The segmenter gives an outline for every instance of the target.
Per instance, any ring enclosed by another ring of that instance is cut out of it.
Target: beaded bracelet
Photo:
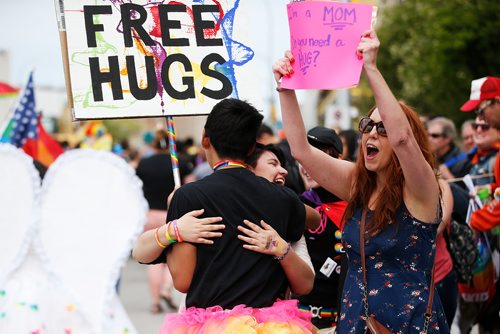
[[[158,232],[159,228],[156,228],[155,233],[155,237],[156,243],[157,243],[159,247],[164,248],[168,247],[162,243],[161,242],[159,239]]]
[[[274,256],[274,260],[275,259],[279,261],[282,261],[288,254],[291,248],[291,243],[289,242],[288,241],[286,250],[284,254],[278,257],[276,256]]]
[[[169,225],[170,227],[171,222],[168,222],[166,226],[165,233],[165,235],[167,239],[170,243],[174,243],[178,241],[172,238],[171,237],[168,230],[169,230]]]
[[[183,242],[183,238],[182,240],[178,227],[177,222],[177,220],[174,220],[172,223],[174,227],[174,229],[177,239],[178,242]]]

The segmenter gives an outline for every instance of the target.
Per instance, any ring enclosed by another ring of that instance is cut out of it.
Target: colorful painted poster
[[[356,86],[359,82],[363,62],[356,56],[356,50],[363,32],[370,29],[372,20],[372,5],[321,1],[303,1],[291,3],[287,6],[290,32],[290,46],[295,59],[293,64],[294,74],[290,77],[283,77],[281,87],[292,89],[335,89]]]
[[[239,86],[236,73],[245,73],[241,69],[247,67],[254,55],[254,51],[240,40],[240,31],[234,31],[234,21],[240,0],[186,1],[156,2],[145,0],[126,1],[122,0],[58,0],[59,26],[65,66],[68,95],[74,119],[93,119],[193,115],[204,115],[209,113],[213,105],[222,99],[230,97],[239,97]]]

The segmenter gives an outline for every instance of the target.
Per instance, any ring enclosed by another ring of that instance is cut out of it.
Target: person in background
[[[443,117],[437,117],[427,121],[427,129],[429,141],[431,149],[439,164],[439,169],[440,177],[446,180],[463,177],[469,173],[471,167],[470,158],[466,153],[461,151],[455,143],[457,135],[455,125],[450,119]],[[463,182],[450,183],[454,206],[453,209],[453,217],[458,221],[465,222],[465,218],[467,214],[467,209],[469,198]]]
[[[339,136],[342,141],[343,147],[342,155],[342,159],[354,162],[357,158],[359,136],[357,132],[351,129],[340,131]]]
[[[472,126],[474,130],[474,141],[478,150],[473,156],[471,161],[472,165],[470,172],[471,176],[485,176],[473,180],[475,186],[480,186],[489,185],[490,183],[494,183],[495,179],[493,174],[494,170],[495,159],[499,151],[500,145],[500,131],[492,127],[482,118],[478,116]]]
[[[460,148],[455,143],[457,136],[455,125],[450,119],[443,117],[437,117],[427,121],[427,129],[431,148],[437,159],[439,164],[439,168],[441,175],[444,179],[449,179],[466,176],[470,168],[466,153],[461,152]]]
[[[462,124],[461,129],[461,139],[464,152],[469,152],[473,149],[475,145],[473,137],[474,133],[474,131],[472,127],[472,122],[473,124],[474,120],[467,120]]]
[[[341,289],[339,290],[341,272],[346,273],[348,268],[342,268],[341,259],[344,252],[341,242],[341,223],[347,203],[328,191],[311,178],[305,169],[301,166],[302,171],[306,178],[306,183],[308,190],[301,195],[301,199],[304,203],[320,212],[321,216],[321,223],[319,227],[306,230],[304,234],[306,238],[307,246],[315,271],[315,278],[313,290],[307,295],[297,297],[300,309],[311,313],[313,323],[317,328],[334,330],[337,326],[337,318],[339,309]],[[334,130],[323,127],[314,127],[307,132],[307,138],[310,145],[319,149],[335,159],[342,159],[343,146],[341,139]]]
[[[470,100],[465,103],[461,108],[462,111],[470,111],[475,110],[478,116],[485,119],[493,128],[500,130],[500,78],[494,77],[487,77],[473,80],[471,86],[471,95]],[[494,163],[494,182],[488,185],[489,191],[492,197],[492,201],[481,209],[474,212],[471,218],[471,227],[479,231],[487,231],[495,227],[500,225],[500,190],[500,154],[498,154]],[[497,287],[497,291],[500,291],[500,287]]]
[[[349,258],[349,266],[343,292],[341,311],[337,333],[365,334],[372,315],[391,333],[450,333],[439,298],[430,299],[431,273],[434,264],[435,242],[438,226],[441,221],[440,191],[426,132],[416,112],[395,98],[376,65],[379,42],[374,30],[363,33],[357,51],[375,99],[376,105],[360,122],[359,129],[362,134],[357,164],[333,158],[308,144],[298,102],[294,91],[280,88],[280,78],[294,74],[291,63],[295,60],[290,51],[272,66],[278,87],[283,123],[294,156],[320,185],[343,200],[348,201],[342,235],[343,244]],[[360,235],[365,237],[367,285],[362,283]],[[425,314],[429,301],[432,301],[432,313],[427,320]],[[366,229],[360,231],[361,222],[366,220]]]
[[[478,79],[472,81],[470,98],[460,109],[465,112],[469,112],[475,110],[477,115],[482,118],[492,126],[500,130],[500,78],[489,76]]]
[[[489,195],[484,206],[471,214],[470,225],[474,230],[487,233],[490,238],[489,242],[492,252],[498,253],[500,249],[500,237],[498,233],[498,227],[500,223],[500,161],[499,146],[497,145],[496,159],[489,158],[485,156],[493,154],[494,149],[485,143],[491,142],[494,136],[498,136],[500,129],[500,78],[488,76],[472,81],[470,99],[462,105],[461,110],[465,112],[475,111],[477,116],[473,127],[475,128],[474,139],[479,149],[472,160],[484,166],[480,168],[474,168],[473,172],[486,173],[493,173],[493,177],[488,180],[484,179],[481,187],[488,190]],[[459,320],[461,328],[468,327],[477,320],[481,332],[492,333],[500,333],[500,280],[496,279],[496,292],[491,301],[484,305],[477,311],[478,304],[470,306],[460,301],[460,312],[465,314]],[[474,311],[471,316],[462,310],[464,308]],[[494,262],[497,272],[500,265],[498,258]]]

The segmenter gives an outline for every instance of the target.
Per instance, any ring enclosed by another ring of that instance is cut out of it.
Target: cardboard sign
[[[373,6],[364,4],[315,1],[292,2],[287,6],[290,32],[290,38],[291,50],[295,60],[293,64],[294,74],[290,77],[283,77],[281,87],[292,89],[333,89],[351,87],[359,83],[362,66],[362,60],[357,59],[356,50],[363,32],[371,28]]]
[[[239,40],[233,28],[236,11],[240,0],[227,0],[216,2],[184,1],[166,2],[105,0],[97,2],[93,0],[58,0],[59,21],[68,95],[74,119],[128,118],[135,117],[193,115],[208,114],[214,104],[227,97],[239,97],[235,69],[246,65],[253,57],[253,51]]]

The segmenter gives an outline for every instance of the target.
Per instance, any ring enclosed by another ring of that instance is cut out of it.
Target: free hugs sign
[[[68,96],[74,119],[95,119],[195,115],[206,115],[219,100],[229,97],[238,97],[239,86],[236,77],[236,71],[244,76],[247,65],[254,56],[253,50],[238,39],[243,33],[234,29],[235,16],[240,0],[200,1],[176,1],[168,2],[108,0],[101,1],[89,0],[59,0],[59,25],[66,77]]]

